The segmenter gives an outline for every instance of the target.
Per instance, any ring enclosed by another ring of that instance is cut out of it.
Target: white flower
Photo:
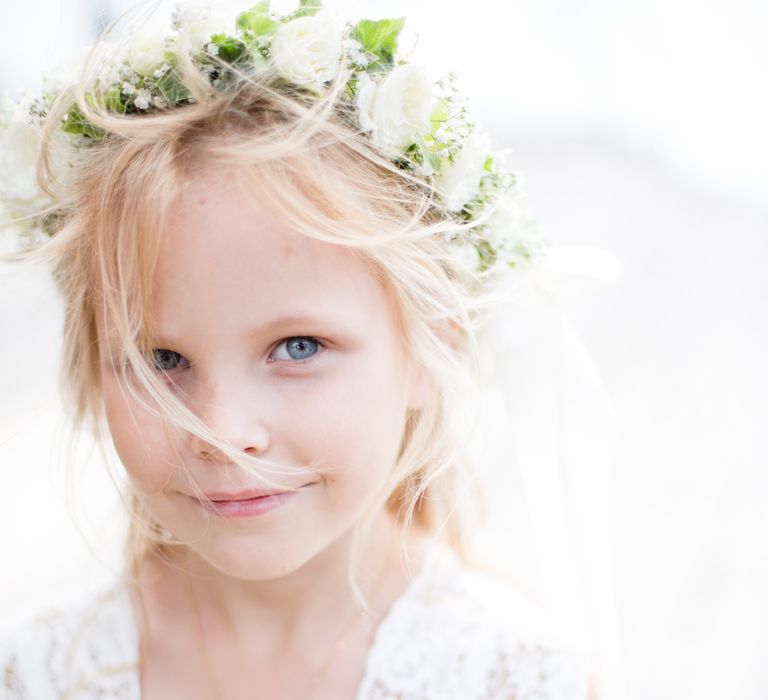
[[[151,103],[152,97],[150,92],[146,89],[142,88],[137,91],[134,101],[135,106],[139,109],[144,110],[148,109]]]
[[[343,48],[346,50],[349,61],[363,67],[367,66],[371,60],[360,42],[351,38],[343,39]]]
[[[491,152],[491,145],[488,135],[476,132],[469,136],[455,156],[453,164],[446,164],[445,168],[438,179],[438,185],[442,192],[444,205],[450,211],[454,212],[459,211],[478,194],[481,178],[485,174],[484,165]]]
[[[151,77],[165,62],[166,41],[165,37],[155,34],[144,35],[137,33],[133,38],[128,50],[128,62],[135,72],[142,76]]]
[[[478,265],[478,255],[477,250],[472,242],[467,240],[453,241],[446,244],[449,257],[460,270],[465,270],[474,271]]]
[[[332,15],[325,11],[319,11],[315,14],[299,17],[280,26],[275,34],[271,46],[272,57],[277,70],[285,79],[298,85],[315,88],[337,76],[342,50],[342,37],[343,29]]]
[[[126,48],[124,44],[106,40],[98,41],[98,47],[90,61],[86,84],[86,91],[92,91],[96,82],[102,85],[111,85],[118,84],[127,78],[128,73],[133,74],[133,70],[128,66],[124,65],[126,61]]]
[[[161,67],[154,71],[153,76],[158,79],[163,77],[168,70],[170,69],[170,65],[168,63],[164,63]]]
[[[520,197],[511,191],[501,193],[498,203],[493,212],[482,227],[480,235],[496,250],[500,260],[511,261],[518,265],[525,267],[532,259],[536,259],[541,254],[543,243],[539,230],[534,220],[521,204]]]
[[[210,43],[211,37],[217,34],[233,35],[234,27],[231,17],[227,17],[219,10],[215,11],[209,2],[188,2],[181,6],[177,6],[173,16],[174,25],[178,28],[184,39],[183,43],[187,42],[193,53],[198,52]]]
[[[207,17],[191,24],[188,27],[190,47],[194,52],[198,52],[206,45],[210,43],[210,39],[215,35],[220,34],[232,35],[233,31],[232,22],[219,17]]]
[[[528,221],[526,213],[515,198],[503,196],[483,228],[483,237],[495,248],[503,247],[509,240],[522,236],[526,230]]]
[[[22,109],[4,96],[0,110],[0,199],[16,211],[23,213],[30,213],[39,209],[44,198],[36,183],[35,167],[41,141],[38,131],[29,124]]]
[[[29,122],[27,107],[22,103],[15,103],[4,96],[0,101],[0,200],[12,217],[35,215],[51,204],[51,198],[39,188],[36,177],[36,164],[41,146],[40,132]],[[49,163],[53,186],[67,187],[73,172],[71,165],[76,157],[74,143],[78,138],[56,129],[51,135]]]
[[[80,80],[82,74],[92,50],[92,46],[86,46],[75,51],[50,70],[43,73],[42,78],[43,87],[46,92],[58,92],[76,83]]]
[[[381,83],[375,84],[365,73],[361,77],[357,101],[360,125],[364,131],[372,131],[373,140],[381,146],[402,150],[416,142],[431,129],[430,119],[435,103],[432,91],[433,83],[423,69],[417,64],[407,64],[396,67]]]
[[[357,88],[356,103],[358,111],[358,118],[361,129],[366,132],[375,130],[376,126],[371,114],[373,103],[377,88],[376,83],[371,79],[367,73],[361,73],[358,78]]]

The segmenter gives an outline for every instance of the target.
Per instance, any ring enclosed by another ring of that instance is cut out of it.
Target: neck
[[[190,594],[199,614],[207,623],[233,639],[247,640],[257,631],[262,637],[267,629],[276,641],[306,638],[325,626],[329,618],[335,619],[349,615],[358,604],[351,585],[349,573],[352,554],[353,532],[348,532],[298,569],[278,578],[259,581],[238,579],[221,572],[186,547],[178,547],[171,554],[168,562],[153,561],[147,568],[156,572],[151,590],[159,590],[163,605],[176,609],[180,617],[188,615]],[[373,613],[381,616],[407,585],[408,577],[402,562],[403,534],[391,516],[383,514],[373,528],[358,570],[358,583]],[[406,542],[406,552],[414,572],[419,569],[422,547],[418,538],[411,536]]]

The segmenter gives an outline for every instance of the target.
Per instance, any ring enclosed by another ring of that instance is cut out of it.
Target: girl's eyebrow
[[[330,314],[318,315],[306,312],[293,312],[274,318],[260,325],[249,328],[243,334],[243,338],[251,338],[263,334],[267,334],[282,327],[306,324],[330,329],[341,328],[342,323],[340,319]],[[182,342],[175,337],[183,334],[165,332],[156,334],[153,343],[176,344]]]
[[[326,315],[320,316],[316,314],[304,312],[295,312],[280,316],[258,326],[253,327],[246,332],[247,337],[271,331],[277,328],[291,325],[310,324],[335,325],[337,322],[333,315]]]
[[[289,314],[285,314],[254,328],[252,332],[257,332],[268,330],[277,326],[287,326],[292,324],[311,323],[328,323],[333,321],[333,317],[319,316],[315,314],[307,313],[293,313]]]

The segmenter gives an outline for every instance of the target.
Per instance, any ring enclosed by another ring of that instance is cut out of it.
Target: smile
[[[203,509],[212,514],[224,518],[237,518],[258,516],[278,508],[297,494],[296,490],[283,492],[236,500],[220,500],[202,501],[198,499],[194,499]]]

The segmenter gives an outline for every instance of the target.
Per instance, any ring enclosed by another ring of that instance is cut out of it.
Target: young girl
[[[130,516],[124,576],[96,597],[25,626],[0,644],[2,698],[245,699],[575,699],[588,697],[589,677],[578,656],[560,645],[524,598],[503,580],[472,566],[473,484],[466,448],[472,425],[465,415],[480,357],[476,333],[500,283],[539,254],[515,201],[515,178],[493,154],[450,81],[436,81],[397,50],[401,18],[343,25],[315,2],[304,2],[289,16],[275,16],[263,2],[221,24],[201,9],[177,11],[169,36],[154,40],[134,32],[129,46],[99,43],[76,85],[60,85],[24,108],[28,123],[6,119],[6,144],[38,131],[42,137],[37,173],[41,190],[5,187],[5,205],[26,224],[27,257],[50,261],[65,303],[64,352],[68,398],[75,423],[103,439],[106,427],[127,475],[125,501]]]

